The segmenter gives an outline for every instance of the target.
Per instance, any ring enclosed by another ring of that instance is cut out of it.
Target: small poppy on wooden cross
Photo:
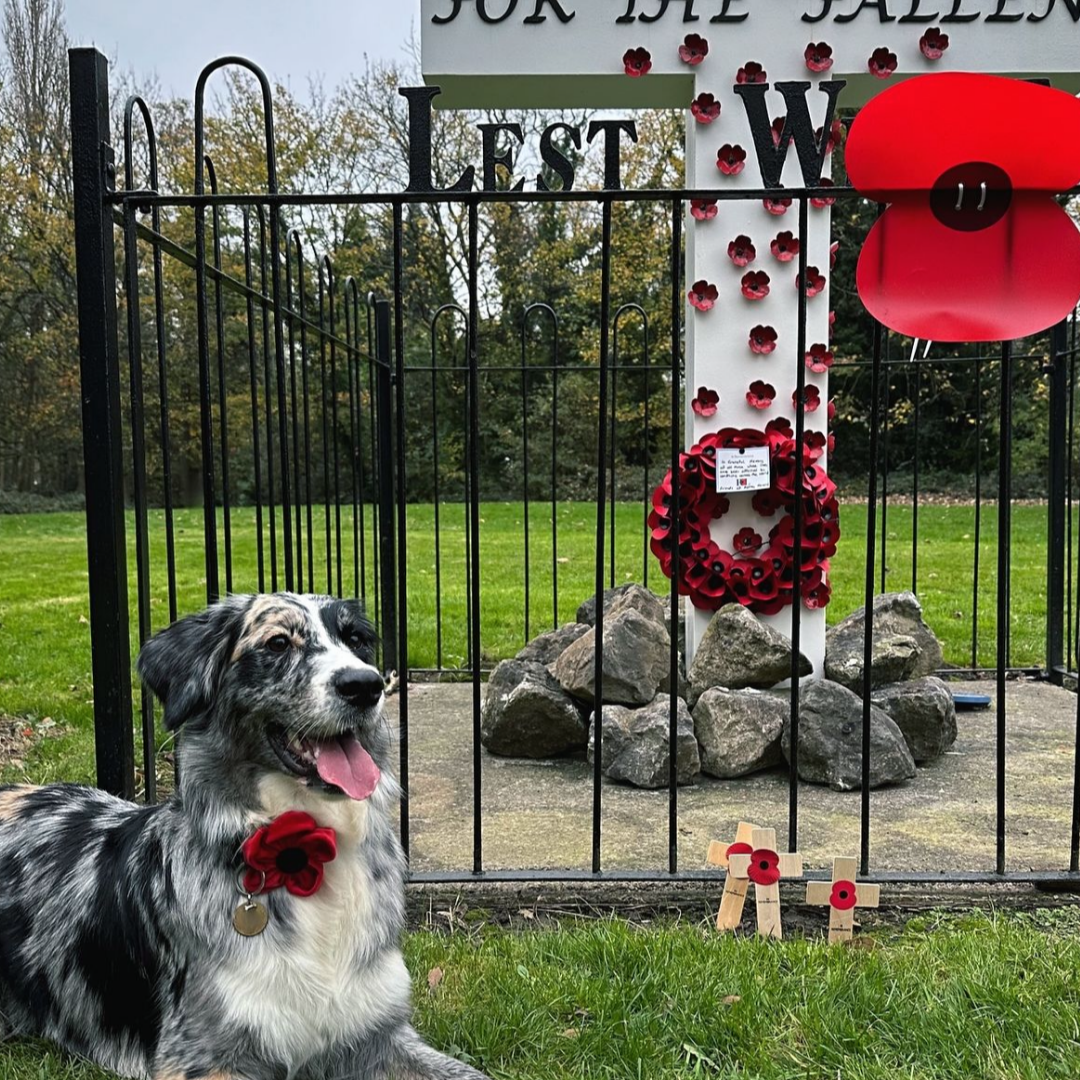
[[[821,906],[828,905],[830,909],[829,943],[850,940],[853,933],[855,908],[878,908],[880,897],[880,885],[856,882],[857,860],[851,857],[838,857],[834,859],[832,881],[812,881],[807,883],[806,904]]]
[[[745,822],[739,822],[734,843],[727,845],[714,841],[710,845],[707,857],[708,864],[719,866],[728,870],[716,925],[719,931],[733,930],[739,925],[749,884],[754,882],[758,933],[763,936],[782,938],[779,885],[780,878],[802,877],[802,857],[797,853],[778,854],[776,850],[776,832],[772,829],[762,829]]]

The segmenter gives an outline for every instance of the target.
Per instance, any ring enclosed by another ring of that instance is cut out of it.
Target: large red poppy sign
[[[1054,197],[1080,180],[1080,101],[1063,91],[1028,82],[981,74],[939,73],[900,83],[868,102],[852,125],[845,158],[852,185],[864,195],[890,205],[868,234],[857,267],[857,287],[864,305],[881,322],[901,334],[940,341],[984,341],[1013,339],[1041,331],[1064,318],[1080,300],[1080,230]]]

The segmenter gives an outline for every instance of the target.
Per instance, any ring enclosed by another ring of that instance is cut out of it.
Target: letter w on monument
[[[975,71],[1020,77],[1045,76],[1055,85],[1076,91],[1080,69],[1080,4],[1067,0],[810,0],[786,3],[775,0],[422,0],[422,63],[425,81],[444,91],[435,103],[441,108],[682,108],[687,110],[686,185],[698,191],[813,186],[828,170],[829,123],[834,107],[858,107],[899,78],[939,71]],[[768,252],[778,227],[793,229],[776,218],[788,208],[780,201],[766,208],[757,200],[723,202],[718,218],[706,226],[687,221],[685,281],[716,284],[719,314],[688,308],[686,319],[686,386],[719,392],[720,410],[705,417],[687,408],[687,442],[692,445],[718,427],[759,428],[765,420],[792,419],[792,397],[804,356],[799,347],[799,286],[789,265],[776,270],[767,294],[727,257],[732,237],[748,238],[757,251]],[[814,286],[806,305],[805,348],[828,341],[828,275],[810,271]],[[801,243],[808,267],[829,268],[830,211],[823,205],[812,210]],[[801,647],[819,677],[824,663],[825,614],[811,597],[801,617]],[[722,527],[733,536],[746,527],[767,536],[771,523],[755,513],[749,493],[734,493]],[[746,393],[752,383],[762,384],[761,357],[747,343],[765,323],[776,334],[767,383],[773,394]],[[688,664],[712,612],[697,610],[686,635]],[[640,48],[649,52],[648,74],[628,78],[623,54]],[[791,607],[760,618],[790,634]],[[771,116],[787,116],[777,147],[762,122]],[[816,401],[828,398],[828,370],[813,375]],[[712,95],[703,111],[712,122],[702,123],[689,110],[702,94]],[[680,49],[689,33],[706,40],[708,51]],[[724,146],[727,168],[717,170],[718,152]],[[823,430],[826,410],[822,407],[813,426]],[[733,549],[726,535],[719,535],[720,548]],[[737,168],[741,149],[747,167]]]

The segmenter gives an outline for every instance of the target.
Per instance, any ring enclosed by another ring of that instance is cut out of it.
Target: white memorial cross
[[[425,81],[443,90],[435,105],[448,108],[582,107],[605,108],[674,107],[686,109],[703,93],[712,94],[721,114],[709,124],[687,115],[686,185],[693,190],[766,187],[748,120],[748,104],[735,91],[739,70],[759,64],[770,86],[765,98],[770,119],[786,115],[785,97],[774,86],[782,81],[811,83],[804,97],[814,129],[822,126],[832,94],[818,91],[832,80],[846,80],[839,105],[858,106],[902,76],[950,70],[1049,78],[1054,85],[1075,91],[1080,64],[1080,0],[422,0],[422,64]],[[687,440],[691,443],[719,427],[759,428],[782,416],[794,423],[798,330],[797,261],[780,262],[770,250],[778,233],[791,232],[806,248],[807,263],[829,279],[830,210],[810,208],[807,237],[799,237],[798,202],[776,217],[759,202],[723,201],[712,220],[687,220],[686,282],[708,281],[720,291],[715,309],[704,313],[686,306]],[[759,518],[744,493],[731,498],[731,510],[711,528],[713,540],[731,552],[733,535],[747,525],[766,538],[777,518]],[[824,658],[825,612],[803,608],[800,645],[820,679]],[[806,348],[828,343],[829,287],[807,301]],[[806,417],[806,429],[826,433],[828,375],[806,371],[806,384],[818,388],[821,405]],[[689,403],[700,386],[720,393],[719,411],[705,419],[690,412]],[[726,145],[746,150],[745,168],[734,176],[717,169],[718,149]],[[770,292],[760,300],[745,299],[740,280],[750,270],[768,273]],[[776,331],[776,349],[770,354],[756,354],[748,347],[749,331],[760,324]],[[650,73],[634,79],[624,72],[623,54],[639,47],[650,52]],[[768,409],[751,407],[745,393],[756,379],[773,385],[776,397]],[[678,53],[689,33],[705,38],[709,50],[702,62],[690,65]],[[798,155],[789,144],[780,180],[787,187],[805,186]],[[729,259],[728,245],[738,236],[750,237],[757,256],[742,268]],[[712,613],[696,610],[687,633],[688,664]],[[819,72],[807,66],[807,47],[827,44],[833,64]],[[762,618],[790,635],[791,607]],[[947,48],[934,58],[939,37],[919,43],[932,28],[949,38]],[[884,79],[871,73],[870,62],[877,50],[883,70],[896,69]],[[926,123],[964,123],[964,118],[935,116]]]

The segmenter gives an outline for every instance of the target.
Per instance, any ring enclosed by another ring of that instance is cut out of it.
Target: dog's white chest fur
[[[263,805],[272,817],[290,808],[310,812],[320,825],[336,829],[338,857],[325,865],[325,876],[319,891],[309,898],[289,897],[288,935],[276,931],[272,920],[265,933],[242,944],[251,946],[230,957],[216,973],[217,988],[231,1021],[259,1035],[269,1056],[295,1067],[330,1046],[359,1036],[408,1007],[411,984],[400,951],[376,940],[373,930],[383,921],[372,917],[373,892],[369,869],[360,849],[368,828],[368,804],[304,793],[288,778],[267,777],[262,785]]]

